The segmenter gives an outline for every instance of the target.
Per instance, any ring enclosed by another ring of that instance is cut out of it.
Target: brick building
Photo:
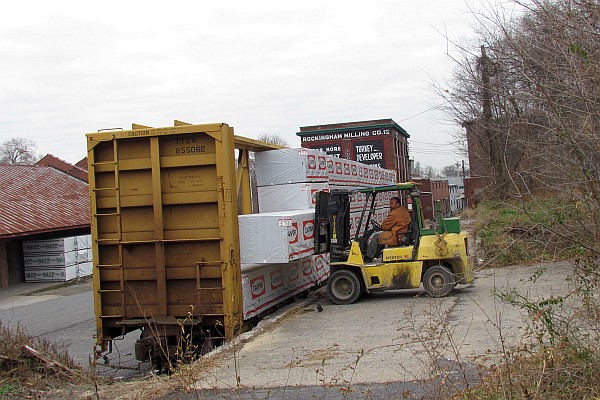
[[[333,156],[348,159],[397,171],[397,178],[399,182],[405,182],[409,180],[410,172],[407,140],[410,136],[406,131],[391,119],[376,120],[317,125],[301,127],[297,134],[301,139],[301,147],[322,150]]]
[[[87,157],[83,159],[74,165],[67,162],[51,154],[48,154],[45,156],[37,162],[36,161],[36,165],[41,166],[47,166],[56,169],[81,180],[88,183],[87,164]]]
[[[63,163],[67,164],[66,169],[77,168],[53,156],[47,158],[39,165],[0,165],[0,247],[0,288],[24,281],[24,272],[22,242],[26,240],[37,240],[86,234],[90,233],[90,216],[89,193],[87,182],[83,178],[81,171],[73,170],[78,177],[62,171]],[[55,163],[61,168],[49,167],[50,163]]]
[[[435,202],[440,199],[443,215],[447,215],[451,214],[449,185],[448,180],[438,179],[413,178],[412,180],[420,185],[419,189],[421,192],[421,203],[423,211],[423,215],[426,220],[435,220]]]

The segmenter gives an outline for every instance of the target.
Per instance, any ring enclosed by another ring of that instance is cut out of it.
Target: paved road
[[[463,288],[447,298],[433,299],[422,296],[419,291],[389,292],[364,297],[356,304],[348,306],[333,305],[325,297],[323,291],[312,294],[308,301],[300,306],[296,303],[262,322],[254,331],[243,335],[236,341],[202,360],[205,364],[202,372],[189,378],[189,382],[196,391],[189,394],[175,393],[165,398],[172,399],[206,397],[224,397],[254,398],[264,391],[266,397],[288,396],[293,388],[293,397],[335,398],[339,395],[347,396],[349,386],[353,394],[349,398],[404,398],[389,393],[419,393],[427,398],[427,391],[436,387],[425,383],[439,380],[454,388],[477,380],[477,366],[502,363],[502,348],[519,343],[524,339],[525,326],[523,313],[496,298],[492,291],[515,288],[534,297],[540,294],[558,294],[566,292],[565,276],[571,271],[567,263],[548,266],[549,270],[534,282],[533,277],[540,266],[515,267],[477,272],[475,286]],[[6,325],[13,327],[20,323],[32,334],[65,344],[77,363],[86,366],[94,343],[94,323],[92,294],[90,284],[46,292],[35,296],[13,296],[8,299],[0,297],[0,320]],[[131,354],[136,335],[129,334],[126,343],[117,342],[121,361],[127,365],[136,365]],[[102,369],[103,373],[124,377],[131,376],[129,372]],[[114,351],[112,363],[119,363],[119,353]]]
[[[70,355],[77,364],[85,368],[89,368],[89,359],[93,353],[95,329],[93,298],[90,282],[86,282],[30,295],[0,296],[0,320],[4,325],[14,329],[19,325],[23,327],[29,335],[46,339],[63,346],[67,349]],[[110,356],[111,364],[135,367],[137,363],[132,355],[135,333],[131,333],[124,341],[116,341],[115,350]],[[129,371],[110,369],[100,365],[99,372],[104,375],[112,375],[116,377],[129,377],[133,374]]]
[[[477,367],[502,363],[504,347],[520,343],[525,337],[525,315],[519,310],[497,299],[492,291],[516,289],[533,297],[543,294],[558,294],[566,292],[565,276],[571,271],[567,263],[554,265],[534,283],[533,277],[541,266],[515,267],[477,272],[476,286],[463,289],[446,298],[434,299],[424,297],[415,292],[388,292],[367,297],[350,306],[337,306],[316,294],[312,302],[296,312],[263,326],[262,331],[206,360],[204,371],[197,374],[192,393],[174,393],[164,399],[210,398],[262,398],[260,393],[279,398],[287,394],[299,398],[335,398],[344,395],[344,388],[349,387],[355,392],[350,398],[359,398],[389,390],[395,391],[393,398],[405,398],[400,393],[412,392],[428,398],[434,387],[423,382],[442,381],[453,388],[478,380]],[[317,304],[322,304],[323,312],[317,312]]]
[[[19,324],[24,327],[31,336],[48,339],[65,345],[74,359],[81,365],[87,364],[87,355],[91,353],[93,346],[94,323],[93,316],[93,302],[91,290],[83,293],[74,294],[70,296],[47,295],[37,296],[23,296],[42,300],[35,303],[11,308],[0,311],[0,318],[4,325],[14,328]]]

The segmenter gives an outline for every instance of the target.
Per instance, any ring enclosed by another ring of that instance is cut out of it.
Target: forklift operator
[[[384,220],[381,225],[382,231],[374,232],[369,239],[367,253],[365,259],[368,262],[377,257],[381,252],[385,245],[392,246],[398,246],[398,235],[406,233],[408,229],[411,219],[409,213],[405,207],[401,206],[401,200],[397,197],[390,198],[390,211]]]

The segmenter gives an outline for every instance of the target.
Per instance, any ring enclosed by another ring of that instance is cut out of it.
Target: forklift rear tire
[[[362,292],[362,286],[356,274],[347,270],[338,270],[329,277],[327,287],[328,296],[333,303],[339,305],[344,305],[351,304],[357,301]]]
[[[444,266],[436,265],[427,269],[423,275],[422,283],[426,293],[432,297],[445,297],[451,292],[456,285],[455,277],[450,269]]]

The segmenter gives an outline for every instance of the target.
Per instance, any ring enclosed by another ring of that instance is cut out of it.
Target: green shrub
[[[489,400],[503,398],[530,400],[528,399],[597,399],[600,394],[600,376],[597,372],[600,368],[600,355],[598,347],[574,347],[565,342],[530,356],[517,357],[513,363],[499,367],[488,376],[481,385],[468,390],[455,397],[466,400]]]
[[[517,201],[511,202],[488,201],[480,203],[474,212],[475,223],[475,233],[480,240],[479,249],[479,256],[485,260],[486,266],[494,267],[525,263],[530,263],[571,258],[575,256],[580,256],[586,254],[586,249],[568,236],[568,224],[576,222],[578,217],[576,209],[563,199],[553,197],[542,199],[530,200],[526,202]]]
[[[19,386],[18,386],[14,384],[5,384],[0,386],[0,396],[7,395],[16,394],[20,392]]]

